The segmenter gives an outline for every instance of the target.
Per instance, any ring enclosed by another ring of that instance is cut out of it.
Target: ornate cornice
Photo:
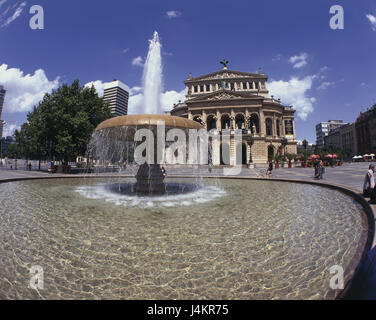
[[[234,79],[251,79],[249,78],[256,79],[260,79],[267,80],[268,78],[266,75],[262,74],[257,74],[245,72],[230,70],[225,69],[219,71],[201,76],[194,78],[189,79],[185,81],[185,84],[194,83],[194,82],[210,80]]]

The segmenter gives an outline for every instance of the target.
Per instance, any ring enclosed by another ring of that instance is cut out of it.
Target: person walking
[[[319,178],[319,172],[318,167],[319,163],[320,162],[316,161],[314,163],[314,178]]]
[[[266,177],[269,178],[270,178],[270,176],[272,173],[273,168],[273,164],[272,161],[269,161],[268,168],[266,172]]]
[[[318,179],[323,179],[323,175],[325,172],[325,170],[324,165],[322,160],[320,160],[318,164]]]
[[[375,204],[376,204],[376,194],[375,181],[374,177],[375,165],[370,163],[369,168],[365,177],[363,188],[363,194],[365,197],[369,197],[371,198],[370,203]]]

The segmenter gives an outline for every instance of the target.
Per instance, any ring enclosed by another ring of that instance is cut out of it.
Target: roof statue
[[[225,59],[221,61],[220,60],[220,64],[224,65],[223,66],[223,70],[224,68],[226,71],[227,67],[228,63],[229,65],[229,61]]]

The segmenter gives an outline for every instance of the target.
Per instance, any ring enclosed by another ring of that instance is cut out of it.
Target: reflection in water
[[[346,266],[354,254],[362,229],[360,206],[339,192],[314,186],[275,182],[228,180],[221,181],[222,186],[209,185],[215,181],[207,181],[202,189],[189,194],[166,196],[165,203],[156,197],[152,199],[138,199],[123,195],[115,195],[104,188],[108,181],[94,179],[14,182],[0,185],[1,202],[0,215],[0,298],[13,299],[40,299],[39,295],[29,288],[30,266],[39,265],[44,268],[44,288],[39,294],[46,299],[295,299],[321,299],[328,289],[330,277],[329,268],[334,265]]]

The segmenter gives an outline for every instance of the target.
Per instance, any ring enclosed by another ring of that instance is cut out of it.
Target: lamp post
[[[288,143],[287,139],[284,137],[282,140],[281,144],[282,144],[284,152],[284,165],[285,167],[286,157],[286,147]]]
[[[250,149],[250,157],[248,167],[250,168],[254,168],[254,166],[252,156],[252,146],[254,143],[254,139],[252,135],[251,134],[246,137],[247,144],[249,145]]]
[[[281,143],[284,149],[284,156],[286,156],[286,147],[288,143],[287,139],[285,137],[283,138]]]

